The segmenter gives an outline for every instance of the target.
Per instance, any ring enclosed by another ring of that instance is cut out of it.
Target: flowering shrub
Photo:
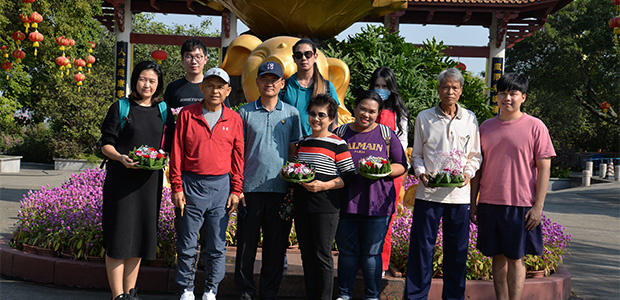
[[[403,187],[406,191],[410,186],[414,185],[416,185],[419,183],[419,179],[416,177],[412,175],[407,175],[407,176],[403,185]]]
[[[524,258],[525,265],[527,270],[545,270],[547,275],[556,270],[558,266],[562,263],[564,255],[568,252],[567,247],[573,236],[565,233],[565,228],[558,224],[552,222],[543,214],[542,220],[543,246],[544,248],[542,256],[533,256],[529,255]],[[409,249],[410,230],[412,225],[412,211],[405,207],[401,207],[398,212],[393,223],[392,250],[391,261],[401,273],[406,271],[407,260]],[[469,280],[477,280],[475,279],[487,280],[491,278],[491,258],[485,256],[476,248],[477,238],[477,226],[470,222],[470,233],[468,250],[467,271],[466,278]],[[440,223],[433,259],[433,277],[442,276],[443,254],[443,242],[442,223]]]
[[[44,187],[36,191],[29,191],[22,200],[14,234],[13,245],[18,247],[23,244],[27,244],[52,249],[58,252],[66,252],[73,253],[77,259],[85,259],[87,255],[104,257],[102,229],[102,189],[106,171],[97,169],[90,169],[81,173],[72,175],[70,179],[59,187],[54,188]],[[174,261],[176,245],[176,235],[174,229],[174,207],[170,200],[170,190],[164,187],[159,219],[157,249],[157,257],[165,259],[169,262]]]

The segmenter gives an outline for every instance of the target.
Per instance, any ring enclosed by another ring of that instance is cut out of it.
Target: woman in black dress
[[[135,288],[141,259],[155,259],[156,252],[158,217],[162,195],[163,172],[159,170],[151,171],[136,168],[137,163],[128,157],[130,151],[142,145],[169,150],[174,130],[174,118],[169,108],[157,105],[162,100],[158,98],[164,86],[162,73],[158,64],[148,61],[137,64],[131,77],[131,93],[128,100],[129,112],[122,116],[120,102],[128,99],[122,99],[112,104],[102,125],[102,152],[108,158],[107,173],[103,188],[103,235],[106,254],[105,259],[107,276],[114,299],[140,299]]]

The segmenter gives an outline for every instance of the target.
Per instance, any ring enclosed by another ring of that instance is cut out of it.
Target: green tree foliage
[[[457,66],[457,62],[444,55],[442,51],[448,47],[435,40],[424,42],[424,47],[420,48],[406,42],[404,38],[396,33],[390,33],[385,27],[369,25],[353,36],[349,36],[346,41],[339,42],[334,39],[328,41],[327,49],[323,49],[327,56],[339,58],[348,64],[351,74],[351,79],[345,100],[347,107],[351,109],[356,95],[360,92],[369,88],[369,81],[373,71],[377,68],[383,66],[390,67],[394,71],[399,89],[409,113],[410,127],[412,128],[418,113],[425,109],[435,106],[439,101],[437,90],[437,75],[444,69]],[[487,104],[486,87],[484,81],[468,72],[463,72],[465,79],[464,89],[459,104],[475,112],[480,123],[492,116],[490,109]],[[414,131],[410,130],[410,139]]]
[[[44,20],[39,24],[38,31],[45,36],[38,49],[38,55],[34,57],[32,43],[26,39],[21,45],[27,55],[22,64],[15,64],[7,81],[4,71],[0,77],[0,127],[3,136],[9,136],[12,141],[23,141],[12,148],[3,151],[23,155],[25,160],[51,162],[52,157],[75,157],[96,152],[97,141],[100,137],[100,126],[110,105],[116,100],[114,95],[115,37],[93,17],[101,14],[102,1],[76,0],[36,0],[29,9],[20,1],[0,0],[0,9],[3,13],[0,17],[0,46],[7,45],[9,54],[17,47],[10,34],[18,30],[24,31],[23,24],[19,18],[20,13],[40,12]],[[75,39],[76,45],[65,50],[67,57],[86,59],[89,54],[88,41],[97,43],[92,55],[97,59],[89,74],[86,68],[83,72],[86,78],[79,92],[73,77],[77,72],[75,65],[62,75],[54,60],[63,54],[54,40],[59,36]],[[135,32],[158,34],[174,34],[192,36],[204,36],[211,23],[210,19],[203,22],[200,27],[177,25],[170,26],[154,21],[154,14],[136,14],[134,20]],[[162,65],[166,84],[185,75],[180,60],[180,46],[135,45],[133,63],[151,59],[150,52],[160,47],[169,53],[169,58]],[[15,111],[21,108],[33,113],[33,119],[28,125],[14,117]],[[209,49],[209,67],[217,64],[217,49]],[[41,155],[42,150],[49,155]]]
[[[617,112],[620,107],[620,46],[614,45],[612,32],[607,23],[614,15],[616,9],[609,1],[591,0],[576,0],[549,18],[543,29],[526,38],[507,51],[507,59],[506,70],[516,72],[527,76],[531,82],[527,99],[523,107],[524,111],[542,119],[548,127],[556,149],[568,148],[595,151],[599,149],[610,152],[620,152],[619,140],[620,132]],[[605,115],[599,105],[605,101],[611,104],[611,108]]]

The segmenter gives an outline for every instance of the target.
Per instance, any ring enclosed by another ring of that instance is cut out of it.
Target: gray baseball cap
[[[228,85],[230,82],[230,78],[226,71],[220,68],[215,67],[208,70],[204,75],[203,80],[207,78],[207,77],[214,76],[218,77],[225,81]]]

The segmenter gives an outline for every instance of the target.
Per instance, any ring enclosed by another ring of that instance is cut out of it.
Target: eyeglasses
[[[258,79],[260,83],[267,85],[271,84],[275,84],[278,83],[281,79],[282,78],[275,79],[277,80],[272,80],[265,78],[260,78]]]
[[[186,61],[190,62],[194,60],[196,60],[198,62],[202,61],[205,57],[206,56],[201,55],[193,56],[189,54],[188,54],[183,57]]]
[[[319,119],[322,120],[326,118],[327,116],[328,115],[324,112],[318,112],[318,113],[314,111],[309,111],[308,114],[311,118],[316,118],[318,116]]]
[[[293,56],[297,59],[301,59],[303,55],[304,57],[305,55],[306,59],[310,59],[314,54],[314,52],[312,51],[307,51],[305,52],[295,52]]]

